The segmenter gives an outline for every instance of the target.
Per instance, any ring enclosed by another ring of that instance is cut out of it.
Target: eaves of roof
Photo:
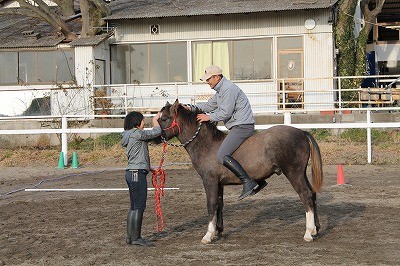
[[[111,33],[105,33],[103,34],[102,34],[90,37],[80,38],[77,39],[69,43],[69,45],[74,47],[81,46],[95,46],[102,42],[103,41],[108,38],[113,34]]]
[[[134,19],[147,18],[173,17],[188,16],[214,15],[233,14],[252,13],[274,11],[297,10],[322,9],[328,8],[334,5],[338,0],[253,0],[203,0],[201,1],[195,0],[116,0],[110,2],[110,7],[112,11],[112,15],[105,17],[106,20]]]

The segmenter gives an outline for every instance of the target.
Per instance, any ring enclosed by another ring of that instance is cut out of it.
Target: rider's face
[[[212,76],[208,79],[206,81],[212,89],[218,84],[221,79],[222,78],[218,75],[214,75]]]

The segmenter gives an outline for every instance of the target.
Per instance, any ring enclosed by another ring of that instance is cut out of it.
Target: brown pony
[[[306,210],[306,231],[304,237],[305,241],[313,241],[313,237],[317,235],[320,225],[317,213],[316,194],[321,188],[323,179],[321,154],[317,143],[310,133],[293,127],[282,125],[278,125],[257,133],[249,138],[234,152],[233,157],[241,164],[252,179],[257,180],[267,179],[274,174],[284,174],[298,194]],[[207,244],[223,233],[223,191],[224,185],[238,185],[242,182],[231,172],[217,161],[216,157],[217,151],[226,134],[218,129],[215,124],[209,123],[199,124],[196,119],[196,113],[187,110],[176,100],[174,104],[167,103],[161,110],[161,115],[159,122],[162,129],[162,138],[166,141],[176,136],[190,156],[193,166],[202,179],[206,194],[209,219],[208,229],[201,242]],[[306,169],[311,156],[312,186],[306,175]]]

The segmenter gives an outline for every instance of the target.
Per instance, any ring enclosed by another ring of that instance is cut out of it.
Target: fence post
[[[291,123],[291,113],[289,112],[284,112],[284,124],[286,125],[290,125]]]
[[[64,155],[64,166],[67,166],[68,162],[68,157],[67,153],[68,149],[67,132],[68,125],[67,122],[67,117],[63,116],[61,118],[61,126],[62,130],[61,137],[61,145],[62,151]]]
[[[124,103],[125,115],[129,114],[128,113],[128,101],[127,84],[124,84],[124,95],[125,93],[124,99]],[[136,87],[134,85],[134,92],[133,97],[135,97],[135,91]]]
[[[339,112],[342,113],[342,102],[341,87],[341,79],[339,76],[338,81],[338,104]]]
[[[369,165],[372,161],[372,146],[371,129],[371,111],[369,108],[367,111],[367,141],[368,159],[368,160]]]

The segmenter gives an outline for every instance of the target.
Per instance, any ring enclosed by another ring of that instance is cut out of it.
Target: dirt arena
[[[343,165],[346,186],[337,186],[337,165],[324,165],[324,188],[318,197],[318,209],[322,228],[318,238],[309,244],[302,239],[305,229],[305,212],[296,194],[284,176],[272,176],[268,185],[261,193],[240,201],[236,199],[241,190],[240,186],[225,187],[224,236],[212,244],[205,245],[200,242],[207,229],[205,195],[201,180],[193,169],[166,169],[167,174],[166,187],[180,190],[166,190],[161,202],[166,226],[162,234],[155,234],[154,192],[149,192],[147,209],[142,232],[145,237],[152,237],[156,240],[154,249],[125,245],[125,222],[129,200],[127,191],[51,192],[26,192],[22,188],[126,188],[123,168],[108,167],[104,168],[87,166],[76,169],[57,169],[53,167],[3,167],[0,176],[0,226],[0,265],[301,265],[400,265],[400,166],[352,165]]]

